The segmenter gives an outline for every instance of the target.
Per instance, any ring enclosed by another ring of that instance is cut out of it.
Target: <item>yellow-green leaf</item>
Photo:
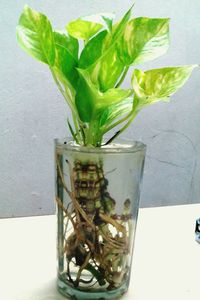
[[[145,72],[136,69],[133,73],[132,80],[132,84],[136,100],[137,98],[137,105],[142,106],[150,104],[162,100],[166,100],[181,88],[190,76],[192,71],[197,65],[188,65],[190,66],[173,67],[169,67],[157,69],[149,70]]]
[[[137,64],[152,60],[166,53],[169,47],[169,19],[164,19],[150,18],[140,17],[129,21],[120,40],[119,40],[117,44],[117,48],[118,54],[122,62],[126,65]]]
[[[122,62],[118,59],[117,52],[115,48],[116,47],[113,47],[108,51],[98,60],[87,69],[91,75],[91,78],[92,82],[93,82],[99,86],[100,90],[104,92],[105,91],[109,89],[114,87],[117,81],[124,69],[124,66]]]
[[[71,22],[67,24],[66,28],[69,34],[73,37],[78,39],[82,39],[86,41],[87,41],[100,30],[103,26],[104,25],[88,21],[86,20],[78,19],[76,20]]]
[[[102,54],[87,70],[91,75],[91,79],[93,83],[99,86],[100,90],[104,92],[109,89],[114,87],[124,69],[124,64],[118,56],[117,51],[117,47],[116,49],[117,42],[123,34],[125,27],[131,16],[131,12],[132,8],[131,7],[117,25],[114,26],[113,30],[113,34],[107,34],[103,40],[102,48]]]
[[[55,50],[54,39],[52,29],[50,22],[46,16],[32,9],[26,5],[24,8],[23,12],[20,17],[19,21],[19,25],[17,27],[17,38],[18,42],[22,48],[26,52],[38,60],[50,65],[53,66],[55,58]]]

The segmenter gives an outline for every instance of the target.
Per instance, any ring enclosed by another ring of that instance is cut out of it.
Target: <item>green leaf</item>
[[[79,47],[78,40],[72,37],[65,34],[64,32],[60,31],[54,31],[54,36],[55,42],[56,44],[61,46],[67,49],[76,61],[78,61],[78,55]]]
[[[134,5],[134,3],[131,7],[125,14],[121,20],[117,25],[115,28],[115,30],[113,34],[113,40],[117,40],[115,39],[119,37],[124,33],[124,30],[131,16],[132,10]]]
[[[75,38],[80,39],[87,41],[101,29],[102,29],[103,25],[96,23],[88,21],[82,19],[78,19],[74,21],[72,21],[65,27],[70,35]]]
[[[102,16],[103,21],[104,19],[105,25],[106,26],[108,31],[109,31],[111,34],[112,30],[113,19],[110,18],[106,16]]]
[[[90,122],[93,114],[95,103],[95,98],[96,100],[99,98],[99,94],[96,88],[92,83],[89,77],[89,75],[82,70],[78,69],[80,76],[78,84],[77,91],[75,99],[75,103],[78,111],[80,119],[84,122]]]
[[[114,88],[107,90],[102,96],[100,102],[101,107],[107,108],[108,107],[116,104],[121,102],[124,99],[130,96],[132,92],[130,89],[126,90],[118,88]]]
[[[105,39],[103,41],[102,50],[102,54],[87,70],[91,75],[91,79],[94,84],[98,85],[101,91],[105,91],[109,89],[114,87],[124,69],[124,64],[119,58],[117,52],[116,45],[118,40],[122,36],[127,23],[129,21],[131,14],[131,9],[129,9],[120,22],[114,27],[113,34],[106,35]]]
[[[23,12],[20,17],[19,21],[19,25],[17,27],[17,38],[18,42],[22,48],[26,52],[38,60],[51,66],[53,66],[55,58],[55,52],[54,39],[52,29],[50,22],[46,16],[32,9],[26,5],[24,8]]]
[[[130,96],[132,91],[130,90],[115,89],[111,89],[103,93],[93,84],[87,71],[86,70],[78,69],[80,76],[79,82],[76,95],[75,101],[77,109],[79,113],[80,119],[84,122],[91,122],[91,120],[97,118],[101,118],[98,115],[99,111],[103,112],[102,111],[115,103],[118,103],[124,99]]]
[[[68,49],[67,46],[68,46],[68,42],[66,45],[66,41],[65,36],[57,32],[54,32],[55,45],[56,51],[55,65],[66,77],[75,88],[77,83],[78,78],[78,74],[76,69],[77,65],[77,62],[74,57]]]
[[[192,65],[188,66],[174,67],[169,67],[151,70],[144,72],[140,70],[134,70],[132,78],[132,84],[135,95],[137,106],[139,108],[146,105],[151,104],[158,101],[166,100],[172,95],[180,88],[181,88],[190,76],[192,71],[198,65]]]
[[[131,19],[126,26],[124,33],[119,41],[117,45],[118,54],[122,62],[126,65],[137,64],[152,60],[166,53],[169,47],[169,19],[163,19],[149,18],[139,17],[141,18]]]
[[[104,41],[106,34],[107,36],[107,31],[105,30],[101,32],[100,32],[87,43],[82,52],[79,61],[79,67],[84,69],[85,68],[86,68],[93,64],[102,54],[103,41]]]
[[[99,86],[99,89],[103,92],[111,88],[113,88],[118,80],[124,69],[124,65],[123,64],[118,58],[117,52],[115,48],[113,47],[107,52],[98,60],[87,69],[90,74],[91,74],[91,78],[93,83]]]

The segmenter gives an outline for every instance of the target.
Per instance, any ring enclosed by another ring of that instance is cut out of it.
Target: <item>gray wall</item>
[[[53,199],[54,191],[53,138],[69,135],[66,125],[66,120],[69,112],[51,77],[47,68],[27,55],[17,46],[15,36],[15,28],[20,13],[25,3],[47,14],[56,28],[63,28],[68,21],[80,15],[86,15],[101,11],[115,11],[118,15],[127,10],[132,1],[124,0],[84,0],[59,0],[36,1],[12,0],[8,1],[2,0],[0,4],[1,17],[0,22],[1,39],[0,72],[1,76],[0,85],[0,146],[0,217],[48,214],[53,213],[54,209]],[[199,128],[200,112],[200,85],[199,70],[197,70],[183,89],[176,94],[168,104],[160,103],[145,109],[123,136],[141,140],[147,144],[148,148],[141,201],[141,206],[152,206],[193,203],[199,202],[200,188],[200,132]],[[167,0],[138,0],[135,9],[135,16],[166,17],[171,17],[171,47],[167,55],[144,66],[145,69],[162,66],[200,63],[200,0]],[[129,86],[129,80],[125,85]]]

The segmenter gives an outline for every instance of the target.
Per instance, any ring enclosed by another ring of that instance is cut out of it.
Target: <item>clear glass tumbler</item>
[[[146,151],[146,147],[143,143],[126,140],[119,140],[115,143],[100,148],[84,147],[77,145],[69,139],[55,141],[56,179],[56,194],[58,226],[57,236],[58,264],[58,290],[65,296],[75,300],[97,299],[101,300],[114,299],[118,298],[128,290],[135,232],[139,206],[140,188]]]

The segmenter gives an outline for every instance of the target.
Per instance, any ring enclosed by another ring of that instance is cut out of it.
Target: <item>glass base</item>
[[[57,281],[57,287],[59,292],[66,297],[73,300],[102,300],[119,299],[123,294],[127,292],[128,288],[127,284],[126,283],[119,288],[116,289],[111,291],[101,291],[97,292],[93,291],[82,291],[74,288],[68,285],[59,279]]]

